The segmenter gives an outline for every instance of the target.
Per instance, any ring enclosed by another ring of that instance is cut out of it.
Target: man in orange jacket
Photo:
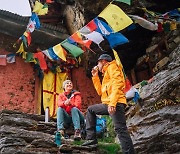
[[[115,60],[112,61],[112,59],[110,55],[106,54],[102,54],[99,58],[98,61],[98,65],[93,68],[91,72],[92,74],[92,80],[95,88],[97,92],[101,97],[102,104],[97,104],[89,106],[87,110],[86,121],[86,131],[87,135],[86,137],[87,141],[81,145],[85,146],[98,144],[97,143],[96,134],[95,129],[96,131],[96,115],[110,115],[112,118],[114,124],[115,130],[121,143],[121,145],[123,153],[132,154],[134,153],[134,149],[133,144],[127,129],[125,115],[126,98],[124,93],[123,91],[125,87],[125,83],[124,76],[122,70],[117,64]],[[102,72],[103,74],[103,78],[102,83],[101,83],[98,75],[98,71]]]

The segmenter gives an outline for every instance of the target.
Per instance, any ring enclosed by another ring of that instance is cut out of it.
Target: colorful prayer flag
[[[91,40],[82,40],[82,38],[80,32],[78,32],[74,33],[72,36],[71,34],[70,40],[73,40],[78,43],[88,48],[90,48],[90,46],[92,42]]]
[[[152,11],[147,10],[146,8],[142,8],[142,10],[146,12],[152,16],[156,16],[156,14]]]
[[[54,61],[52,57],[50,55],[48,49],[47,50],[43,50],[42,53],[43,53],[52,61]]]
[[[32,62],[36,64],[37,64],[37,62],[33,55],[33,53],[29,52],[27,52],[26,57],[25,63],[26,62]]]
[[[72,44],[71,44],[66,40],[62,42],[61,45],[66,49],[75,57],[77,57],[83,53],[83,50],[80,48]]]
[[[154,31],[158,29],[158,25],[154,24],[151,22],[141,17],[134,15],[129,15],[135,22],[136,23],[137,23],[144,28]]]
[[[15,54],[8,54],[6,60],[7,58],[7,63],[14,63],[15,61]]]
[[[42,70],[46,70],[47,68],[47,66],[46,62],[44,58],[44,54],[41,52],[36,52],[38,53],[34,53],[34,58],[37,58],[39,61],[40,67]]]
[[[55,54],[64,61],[66,61],[66,57],[65,52],[66,52],[62,47],[60,44],[58,44],[54,46],[53,49]]]
[[[83,40],[84,45],[89,49],[90,49],[90,46],[92,42],[91,40]]]
[[[101,17],[105,19],[112,28],[114,31],[115,32],[119,31],[125,28],[134,22],[121,10],[118,6],[113,4],[109,4],[99,15],[99,17]]]
[[[80,44],[83,44],[83,41],[80,33],[78,32],[75,33],[70,36],[70,39],[75,41],[76,42]]]
[[[170,30],[170,22],[166,21],[168,22],[164,22],[163,25],[163,29],[165,32],[169,32]]]
[[[39,18],[36,13],[32,12],[32,14],[31,18],[30,18],[33,23],[34,21],[35,28],[39,29],[40,27],[40,22]]]
[[[91,30],[86,26],[83,27],[78,31],[82,34],[86,34],[84,35],[91,33]]]
[[[24,37],[24,33],[21,37],[21,39],[23,42],[26,48],[27,48],[27,40],[25,36]]]
[[[28,47],[31,43],[31,33],[26,31],[25,31],[23,35],[26,37],[26,40],[28,44]]]
[[[109,43],[111,48],[113,48],[119,45],[121,45],[129,42],[129,41],[125,36],[118,32],[119,33],[112,33],[105,38],[107,39]]]
[[[54,52],[53,48],[49,48],[48,51],[48,52],[50,56],[53,60],[59,60],[59,58]]]
[[[28,53],[24,51],[22,54],[22,58],[25,59],[26,59],[27,54]]]
[[[130,89],[132,86],[131,82],[130,82],[125,73],[123,66],[119,57],[116,51],[113,49],[113,53],[117,64],[122,70],[124,76],[124,80],[125,84],[124,93],[125,93],[130,90]]]
[[[24,51],[24,47],[23,43],[21,43],[20,47],[16,53],[23,54],[21,53],[26,52]]]
[[[126,3],[126,4],[131,5],[131,0],[113,0],[116,1]]]
[[[90,34],[84,35],[86,38],[92,41],[98,45],[103,41],[104,41],[104,39],[100,33],[95,31],[91,32]]]
[[[48,8],[45,8],[41,9],[38,13],[38,15],[46,15],[48,12]]]
[[[46,0],[46,3],[51,4],[49,3],[54,3],[54,0]]]
[[[170,25],[170,30],[176,30],[177,28],[177,23],[174,21],[172,21]]]
[[[122,69],[123,67],[123,66],[119,57],[117,53],[114,49],[113,50],[112,48],[113,52],[117,65],[121,67]]]
[[[37,13],[43,8],[43,4],[39,2],[36,0],[35,3],[33,10],[33,12]]]
[[[97,27],[94,21],[95,20],[91,20],[86,26],[90,29],[91,32],[95,31]]]
[[[127,38],[120,33],[118,32],[114,33],[112,29],[104,22],[96,18],[95,21],[95,22],[98,26],[97,31],[101,33],[108,41],[110,45],[111,48],[113,48],[117,46],[118,45],[119,45],[129,42]]]
[[[48,5],[46,4],[43,5],[43,4],[37,1],[36,0],[33,10],[33,12],[37,13],[39,15],[44,15],[48,13]]]
[[[31,20],[31,19],[30,17],[29,22],[27,26],[27,30],[31,32],[32,33],[35,29],[35,22]]]
[[[104,22],[96,18],[95,17],[95,22],[98,26],[97,30],[95,30],[103,35],[104,36],[109,35],[111,35],[109,34],[113,32],[111,28]]]

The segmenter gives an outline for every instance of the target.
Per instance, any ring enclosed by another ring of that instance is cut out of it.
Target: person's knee
[[[94,108],[92,104],[91,106],[88,107],[87,111],[91,113],[94,112]]]
[[[80,110],[76,107],[73,107],[71,110],[72,113],[78,112]]]
[[[62,107],[58,107],[58,111],[63,111],[64,109]]]

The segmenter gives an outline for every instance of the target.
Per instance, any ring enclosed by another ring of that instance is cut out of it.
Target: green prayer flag
[[[36,61],[34,57],[33,58],[33,53],[29,52],[27,52],[26,57],[25,63],[26,62],[32,62],[36,63]]]
[[[78,57],[79,55],[83,53],[83,50],[80,48],[74,45],[69,43],[68,41],[67,43],[67,40],[64,41],[60,44],[71,53],[74,57]]]
[[[42,9],[47,8],[48,8],[48,5],[46,3],[44,4]]]
[[[126,4],[131,5],[131,0],[113,0],[116,1],[126,3]]]

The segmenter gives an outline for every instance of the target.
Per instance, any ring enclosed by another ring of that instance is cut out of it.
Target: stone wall
[[[27,113],[34,113],[35,109],[35,79],[34,75],[33,66],[29,63],[25,63],[23,59],[20,57],[16,57],[16,61],[17,62],[9,64],[8,62],[6,66],[0,66],[0,110],[6,109],[13,110],[21,111]],[[2,47],[8,46],[7,45],[11,46],[10,42],[12,42],[12,38],[10,37],[6,37],[6,39],[2,39],[5,37],[1,37],[0,40],[1,41],[0,48],[0,55],[6,55],[11,53],[7,51]]]

